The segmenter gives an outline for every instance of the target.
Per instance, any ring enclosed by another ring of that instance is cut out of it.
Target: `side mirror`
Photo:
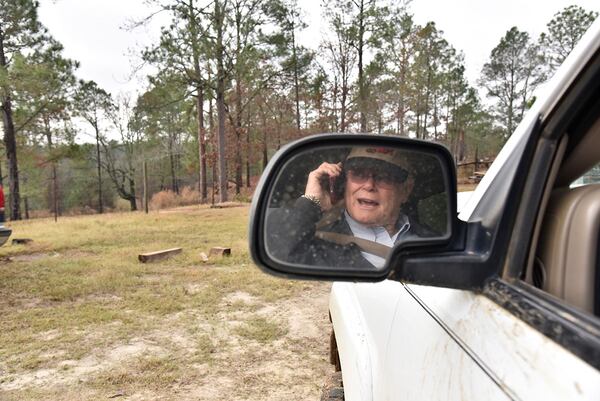
[[[385,279],[402,255],[415,249],[440,249],[449,244],[456,221],[456,179],[453,158],[445,147],[429,142],[396,137],[364,135],[328,134],[305,138],[288,145],[274,156],[262,176],[253,200],[249,237],[251,254],[256,264],[271,274],[303,278],[342,280],[376,281]]]

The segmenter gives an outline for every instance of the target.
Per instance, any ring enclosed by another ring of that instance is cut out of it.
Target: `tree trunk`
[[[332,97],[332,102],[333,124],[333,131],[336,132],[342,132],[339,128],[338,112],[337,108],[338,94],[339,89],[338,88],[338,82],[337,75],[335,75],[334,78],[334,83]]]
[[[241,145],[242,127],[242,88],[241,83],[242,75],[240,63],[241,39],[241,15],[239,10],[236,5],[236,55],[235,78],[235,113],[235,138],[236,142],[235,151],[235,172],[236,194],[240,195],[240,190],[243,184],[242,179],[242,152]]]
[[[201,202],[205,203],[207,199],[207,183],[206,160],[206,150],[204,120],[204,112],[203,107],[204,99],[202,86],[198,85],[197,90],[197,108],[198,130],[199,158],[199,170],[200,177],[199,188],[199,192],[201,196]]]
[[[432,68],[428,67],[428,71],[427,78],[425,98],[425,103],[423,117],[422,130],[422,139],[426,139],[427,129],[427,120],[429,113],[429,105],[431,93],[431,89],[432,83],[431,85],[432,75],[431,69]],[[430,63],[428,59],[428,66]]]
[[[267,122],[266,115],[263,108],[262,104],[260,104],[259,108],[262,121],[262,166],[263,172],[266,167],[268,162],[268,147]]]
[[[23,200],[24,203],[25,219],[29,220],[30,217],[29,212],[29,207],[28,198],[26,195]]]
[[[53,199],[54,219],[56,223],[58,218],[59,213],[58,200],[58,191],[57,172],[57,168],[56,163],[54,160],[52,163],[52,191]]]
[[[348,91],[346,86],[342,86],[341,101],[340,122],[340,132],[346,132],[346,103],[347,93]]]
[[[228,201],[227,186],[226,151],[225,140],[225,106],[224,102],[225,88],[224,48],[223,47],[223,29],[224,17],[219,0],[215,0],[215,20],[217,35],[216,51],[217,65],[217,94],[216,92],[218,123],[218,153],[219,175],[219,197],[221,203]]]
[[[238,78],[236,81],[236,108],[235,131],[236,144],[235,149],[235,174],[236,190],[236,194],[240,194],[240,189],[243,185],[242,178],[242,145],[241,140],[243,128],[242,127],[242,123],[241,86]]]
[[[213,159],[212,164],[212,191],[211,204],[214,205],[215,203],[215,186],[217,179],[217,173],[216,175],[217,168],[216,163],[216,159]]]
[[[169,134],[168,148],[169,156],[170,169],[171,181],[172,191],[176,193],[177,194],[179,194],[179,190],[177,180],[176,173],[176,169],[175,165],[176,161],[174,156],[173,143],[173,138],[171,134]]]
[[[134,180],[130,178],[129,180],[128,178],[129,184],[129,191],[131,195],[129,198],[131,211],[137,211],[137,206],[135,194],[135,184]]]
[[[277,134],[276,132],[277,138],[277,145],[276,149],[279,150],[281,147],[282,140],[281,135],[282,125],[281,121],[283,120],[283,113],[282,109],[279,109],[278,113],[279,115],[279,119],[276,121],[277,125],[276,130],[277,128]]]
[[[4,132],[4,143],[6,151],[8,175],[9,187],[9,206],[11,220],[21,220],[20,207],[19,177],[18,172],[17,149],[16,145],[15,130],[12,114],[12,109],[10,97],[5,97],[2,102],[2,108]]]
[[[465,134],[464,130],[461,129],[459,133],[457,155],[458,162],[462,162],[465,158],[465,153],[466,149],[465,142]]]
[[[406,80],[407,66],[408,60],[406,60],[406,57],[403,57],[403,61],[401,66],[400,79],[401,88],[400,92],[399,105],[399,132],[400,136],[406,136],[405,131],[405,122],[406,104],[405,106],[406,100],[406,95],[405,91],[406,85]]]
[[[97,168],[98,186],[98,213],[101,214],[103,213],[103,202],[102,185],[101,162],[100,144],[99,131],[97,124],[93,126],[95,127],[96,146]]]
[[[292,47],[294,63],[294,80],[295,96],[296,118],[296,126],[299,133],[301,127],[300,118],[299,95],[299,85],[297,52],[295,38],[295,20],[292,20],[291,35],[292,33]],[[293,15],[292,18],[296,18]]]
[[[147,165],[147,161],[144,159],[142,167],[143,173],[143,205],[145,213],[148,214],[149,208],[149,193],[148,178]]]
[[[250,165],[251,156],[250,131],[250,126],[248,126],[246,130],[246,187],[250,188],[251,187],[250,176],[251,178]]]
[[[0,97],[1,105],[2,117],[4,132],[4,143],[6,151],[8,175],[9,187],[9,207],[11,220],[21,220],[20,203],[19,178],[17,156],[16,135],[12,113],[12,107],[10,94],[6,93],[5,95]],[[0,31],[0,67],[6,68],[7,62],[4,47],[4,37],[2,31]]]
[[[267,137],[266,126],[265,129],[263,133],[263,147],[262,151],[263,155],[263,170],[265,169],[268,163],[268,154],[267,141]]]
[[[217,148],[215,131],[214,124],[214,109],[213,104],[214,96],[209,96],[209,108],[208,112],[209,122],[209,128],[211,136],[211,140],[210,141],[212,150],[210,159],[211,169],[211,204],[214,205],[215,203],[215,186],[217,179],[216,172]],[[210,82],[210,69],[208,78]]]
[[[192,42],[194,70],[197,82],[196,88],[197,94],[196,100],[197,104],[198,142],[199,170],[199,186],[198,190],[201,198],[201,203],[205,203],[207,199],[206,145],[206,133],[204,123],[204,84],[200,67],[200,52],[198,40],[198,22],[195,16],[195,12],[193,0],[190,0],[188,4],[189,26]]]
[[[438,104],[437,93],[434,93],[433,100],[433,114],[432,119],[433,117],[434,133],[434,140],[437,141],[438,139],[438,132],[437,128],[438,124]]]
[[[49,187],[49,199],[51,203],[55,222],[57,222],[58,217],[58,213],[57,174],[57,170],[56,161],[52,153],[53,148],[52,135],[50,128],[50,123],[48,118],[44,117],[44,125],[45,133],[47,141],[48,149],[48,154],[51,159],[51,181]]]
[[[218,127],[218,133],[217,137],[218,141],[218,159],[219,181],[219,188],[220,202],[225,202],[228,200],[227,189],[228,184],[227,181],[226,154],[225,139],[225,116],[224,93],[224,83],[222,78],[218,78],[217,103]]]
[[[360,122],[360,129],[363,133],[367,132],[366,107],[366,96],[364,79],[363,62],[364,45],[365,21],[364,0],[360,0],[359,16],[358,49],[358,75]]]

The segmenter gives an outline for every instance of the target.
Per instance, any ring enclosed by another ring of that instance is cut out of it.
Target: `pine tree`
[[[497,102],[493,107],[497,117],[504,130],[504,138],[508,137],[522,118],[533,91],[545,78],[543,71],[543,59],[536,44],[531,41],[528,33],[520,31],[514,26],[505,35],[497,46],[492,50],[489,61],[484,65],[479,83],[487,90],[488,97],[492,98]]]
[[[13,81],[11,77],[11,68],[14,60],[28,51],[33,51],[41,45],[46,38],[44,29],[37,19],[38,2],[33,0],[0,0],[0,112],[2,116],[4,135],[4,142],[8,166],[9,196],[9,208],[11,219],[16,220],[21,219],[20,202],[19,177],[16,132],[13,116],[13,100],[14,94]]]
[[[572,5],[555,14],[553,18],[547,25],[548,32],[542,34],[539,41],[546,56],[550,69],[555,70],[564,60],[570,53],[583,35],[596,18],[599,12],[591,11],[587,11],[580,6]]]

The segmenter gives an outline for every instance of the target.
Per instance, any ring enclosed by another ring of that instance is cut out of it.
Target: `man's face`
[[[401,182],[396,178],[379,169],[361,167],[356,169],[349,168],[346,175],[345,201],[347,211],[354,220],[366,226],[382,226],[389,229],[394,226],[399,216],[401,206],[408,198],[412,190],[413,182],[411,177],[406,178]]]

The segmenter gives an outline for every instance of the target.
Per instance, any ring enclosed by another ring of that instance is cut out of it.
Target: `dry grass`
[[[186,185],[178,194],[170,190],[164,190],[154,194],[150,200],[149,205],[151,210],[158,210],[171,208],[180,206],[184,206],[196,204],[200,202],[200,195],[198,191]]]
[[[262,273],[250,262],[246,242],[248,207],[214,209],[196,206],[177,211],[113,214],[61,218],[57,224],[51,219],[9,223],[15,238],[33,238],[33,244],[0,247],[0,312],[2,316],[0,335],[0,400],[38,400],[101,399],[122,391],[139,399],[262,399],[269,393],[271,399],[317,398],[320,379],[327,367],[327,284],[298,282],[276,279]],[[267,305],[313,316],[321,337],[307,340],[289,330],[289,316],[270,316],[263,311]],[[277,390],[282,378],[270,382],[267,376],[256,382],[257,372],[280,365],[290,369],[286,391],[296,387],[297,397]],[[184,252],[171,259],[151,264],[137,262],[138,253],[182,246]],[[202,262],[200,252],[207,252],[213,246],[231,246],[233,256]],[[313,378],[293,375],[295,367],[300,367]],[[312,349],[312,356],[290,350]]]
[[[288,328],[284,324],[262,317],[258,316],[246,321],[244,325],[238,328],[237,333],[245,337],[259,342],[264,344],[278,339],[284,336],[288,332]]]

